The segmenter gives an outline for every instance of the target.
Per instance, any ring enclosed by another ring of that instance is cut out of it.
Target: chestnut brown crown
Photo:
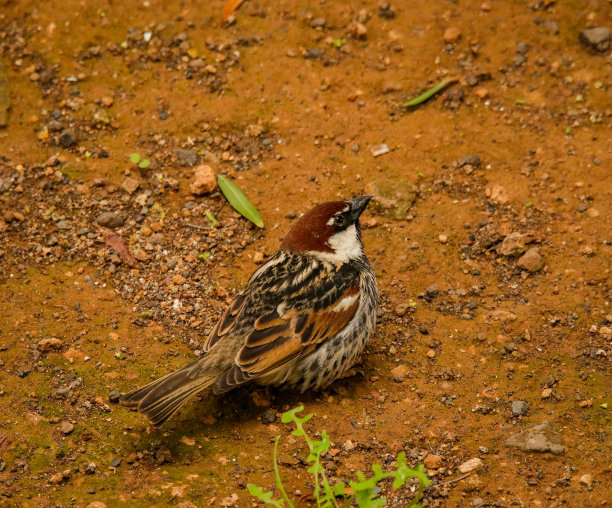
[[[322,203],[307,212],[295,223],[282,242],[280,248],[296,252],[306,252],[334,254],[341,248],[361,249],[359,218],[367,206],[371,198],[369,195],[344,201],[331,201]]]

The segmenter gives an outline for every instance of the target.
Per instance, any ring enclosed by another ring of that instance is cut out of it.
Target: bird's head
[[[309,253],[325,260],[341,264],[360,258],[363,254],[359,221],[360,216],[367,206],[371,198],[369,195],[344,201],[332,201],[322,203],[310,210],[298,219],[281,243],[281,249],[297,252]]]

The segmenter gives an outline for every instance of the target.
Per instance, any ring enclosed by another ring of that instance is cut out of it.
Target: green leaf
[[[337,48],[341,48],[345,43],[346,45],[346,40],[344,39],[334,39],[333,41],[333,45]]]
[[[141,161],[141,156],[137,153],[133,153],[130,155],[130,159],[132,163],[137,164]]]
[[[247,488],[250,494],[255,497],[267,504],[275,506],[278,508],[283,508],[283,505],[282,501],[272,499],[272,492],[264,492],[263,488],[252,484],[247,484]]]
[[[517,104],[522,105],[520,104],[525,104],[525,100],[523,99],[517,98],[515,102]]]
[[[347,497],[347,495],[344,491],[344,490],[346,486],[344,482],[342,482],[334,484],[332,488],[334,496],[339,497]]]
[[[262,219],[258,211],[251,203],[239,187],[230,180],[222,175],[218,175],[218,185],[224,195],[235,210],[258,227],[263,228],[264,224]]]
[[[296,416],[296,413],[300,412],[304,410],[304,406],[302,405],[290,410],[285,412],[281,415],[281,419],[282,423],[289,423],[295,420]]]
[[[139,168],[143,169],[147,168],[150,164],[150,162],[148,159],[144,159],[143,161],[142,159],[138,165]]]
[[[434,95],[443,89],[451,83],[457,81],[455,78],[451,78],[442,81],[433,87],[412,99],[404,104],[404,106],[409,107],[415,106],[420,104],[426,101]]]
[[[205,253],[202,253],[198,254],[198,258],[202,260],[204,260],[208,259],[211,255],[210,251]]]

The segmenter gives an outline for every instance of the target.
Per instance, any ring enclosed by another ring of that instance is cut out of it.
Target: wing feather
[[[271,258],[254,273],[246,287],[234,300],[206,341],[204,351],[208,351],[220,341],[237,345],[227,349],[235,354],[234,365],[219,376],[214,384],[214,392],[220,393],[251,380],[272,373],[298,358],[311,352],[341,331],[352,319],[359,306],[359,271],[349,264],[338,266],[322,261],[281,251]]]

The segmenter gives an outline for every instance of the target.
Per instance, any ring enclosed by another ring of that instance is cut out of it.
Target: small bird
[[[154,427],[160,426],[194,396],[211,386],[214,394],[222,394],[238,386],[254,381],[261,385],[281,385],[304,390],[325,387],[351,367],[362,352],[375,327],[378,302],[377,284],[372,268],[363,250],[359,218],[370,201],[370,195],[343,201],[333,201],[320,204],[299,218],[281,242],[279,250],[252,274],[246,286],[234,299],[205,342],[202,358],[143,387],[122,395],[120,402],[125,406],[135,408],[148,417]]]

